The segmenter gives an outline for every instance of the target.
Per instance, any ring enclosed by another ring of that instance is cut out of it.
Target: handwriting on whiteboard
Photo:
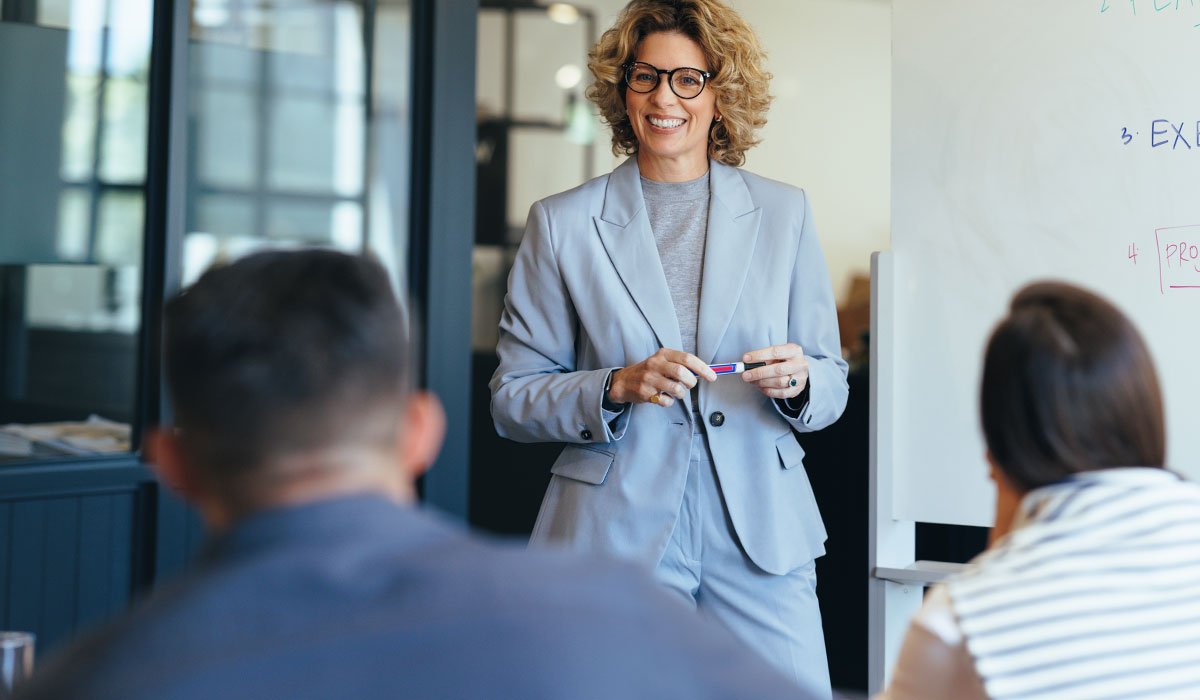
[[[1165,294],[1167,290],[1193,289],[1200,290],[1200,224],[1187,226],[1164,227],[1155,230],[1155,237],[1158,254],[1160,293]]]
[[[1153,119],[1147,128],[1132,128],[1125,126],[1121,127],[1120,138],[1122,143],[1127,146],[1137,142],[1153,149],[1170,150],[1190,150],[1200,147],[1200,121],[1182,120],[1177,122],[1169,119]]]
[[[1200,12],[1196,12],[1197,8],[1196,0],[1099,0],[1100,13],[1116,16],[1134,17],[1156,15],[1174,15],[1195,23],[1193,27],[1200,28]]]

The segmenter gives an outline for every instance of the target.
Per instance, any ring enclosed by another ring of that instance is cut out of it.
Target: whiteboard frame
[[[923,589],[922,585],[885,578],[885,569],[911,569],[915,564],[915,522],[894,519],[894,459],[893,429],[894,421],[894,293],[893,254],[889,251],[872,253],[871,269],[869,429],[869,519],[868,570],[870,577],[868,588],[868,695],[874,695],[885,686],[896,659],[909,621],[921,604]]]

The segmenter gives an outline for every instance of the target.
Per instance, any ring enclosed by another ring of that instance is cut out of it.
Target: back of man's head
[[[313,455],[351,455],[366,448],[387,449],[395,443],[407,390],[410,357],[408,325],[383,267],[366,259],[327,250],[263,252],[211,270],[167,304],[164,319],[166,373],[174,407],[177,444],[188,462],[222,497],[255,500],[285,481],[305,476],[294,471],[346,467],[339,459],[297,459]]]

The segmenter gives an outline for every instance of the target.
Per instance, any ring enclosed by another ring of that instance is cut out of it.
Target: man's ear
[[[404,410],[401,424],[398,428],[398,449],[402,465],[410,479],[415,480],[431,467],[442,447],[446,429],[446,417],[440,400],[430,392],[422,391],[414,394],[409,400]]]
[[[154,428],[147,432],[144,439],[144,454],[145,460],[161,482],[185,500],[193,505],[198,505],[200,492],[197,476],[181,445],[181,438],[168,428]]]

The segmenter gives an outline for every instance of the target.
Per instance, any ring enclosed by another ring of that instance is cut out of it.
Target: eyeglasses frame
[[[693,67],[681,66],[671,70],[660,69],[652,64],[641,61],[630,61],[621,66],[624,71],[624,83],[630,89],[639,94],[649,94],[657,90],[662,80],[662,75],[666,73],[669,89],[680,99],[689,100],[697,97],[702,94],[709,80],[715,76],[712,72],[702,71]],[[673,83],[673,75],[680,70],[689,70],[697,72],[704,78],[700,89],[696,94],[689,97],[684,97],[677,92]],[[633,67],[638,64],[647,66],[656,72],[657,83],[650,89],[644,92],[637,90],[630,83]]]

